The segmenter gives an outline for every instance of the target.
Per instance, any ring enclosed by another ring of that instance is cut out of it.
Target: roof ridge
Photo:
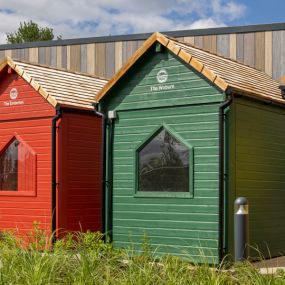
[[[246,67],[255,71],[259,72],[268,77],[279,84],[280,84],[279,82],[263,71],[249,65],[242,62],[238,60],[223,56],[212,51],[206,50],[191,43],[187,42],[171,37],[164,34],[165,37],[174,42],[178,43],[183,44],[190,47],[206,53],[208,53],[214,56],[216,56],[225,60],[240,64]],[[192,57],[196,58],[195,56]]]
[[[25,60],[21,60],[10,58],[14,63],[21,63],[29,65],[36,66],[48,69],[50,69],[67,73],[76,74],[74,75],[79,75],[96,79],[99,79],[108,81],[109,79],[105,77],[96,75],[93,75],[86,73],[75,71],[64,69],[65,68],[53,67],[48,65],[36,63],[30,62]]]

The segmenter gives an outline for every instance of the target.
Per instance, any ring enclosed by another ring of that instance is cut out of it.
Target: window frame
[[[37,194],[37,155],[35,151],[26,143],[24,141],[17,133],[14,133],[5,143],[1,144],[0,149],[0,156],[5,151],[14,140],[16,140],[22,145],[33,155],[34,170],[34,175],[33,188],[34,189],[30,190],[23,189],[19,187],[20,183],[19,178],[18,176],[18,181],[17,190],[0,190],[0,196],[19,196],[24,197],[28,196],[31,197],[35,197]],[[19,169],[19,164],[18,165],[18,171]],[[18,162],[19,163],[19,159]]]
[[[134,156],[135,156],[134,162],[135,164],[133,169],[135,170],[134,181],[134,197],[155,197],[160,198],[158,197],[167,198],[194,198],[194,147],[181,136],[177,132],[167,125],[168,124],[163,123],[163,124],[158,126],[135,147],[135,152]],[[173,137],[188,148],[189,160],[189,180],[188,191],[186,192],[158,191],[143,191],[139,190],[139,153],[142,148],[163,129],[170,133]]]

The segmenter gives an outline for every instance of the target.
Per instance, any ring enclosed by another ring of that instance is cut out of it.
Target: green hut
[[[227,254],[233,254],[233,222],[234,212],[233,205],[236,197],[243,196],[248,197],[250,208],[250,244],[260,250],[266,255],[276,256],[285,252],[285,127],[285,101],[282,97],[279,83],[264,73],[235,61],[205,51],[187,43],[173,39],[155,32],[130,59],[124,67],[113,77],[96,98],[99,103],[98,109],[106,115],[107,150],[106,181],[107,230],[111,235],[115,246],[124,247],[131,244],[139,246],[142,242],[144,234],[148,236],[157,253],[190,256],[197,261],[216,263]]]

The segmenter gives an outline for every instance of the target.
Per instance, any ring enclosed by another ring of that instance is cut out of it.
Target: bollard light
[[[235,200],[235,207],[234,228],[234,234],[235,256],[235,261],[242,261],[247,259],[249,255],[249,250],[248,246],[249,240],[249,233],[248,214],[249,216],[248,200],[244,197],[240,197]]]

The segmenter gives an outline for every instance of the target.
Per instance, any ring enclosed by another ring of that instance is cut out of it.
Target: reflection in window
[[[139,184],[138,191],[160,191],[181,192],[185,192],[189,191],[189,150],[184,144],[179,141],[165,129],[161,129],[160,132],[150,139],[138,152],[139,166]]]
[[[1,154],[0,159],[0,191],[6,190],[13,191],[17,191],[18,187],[18,149],[19,141],[15,139],[12,142]]]

